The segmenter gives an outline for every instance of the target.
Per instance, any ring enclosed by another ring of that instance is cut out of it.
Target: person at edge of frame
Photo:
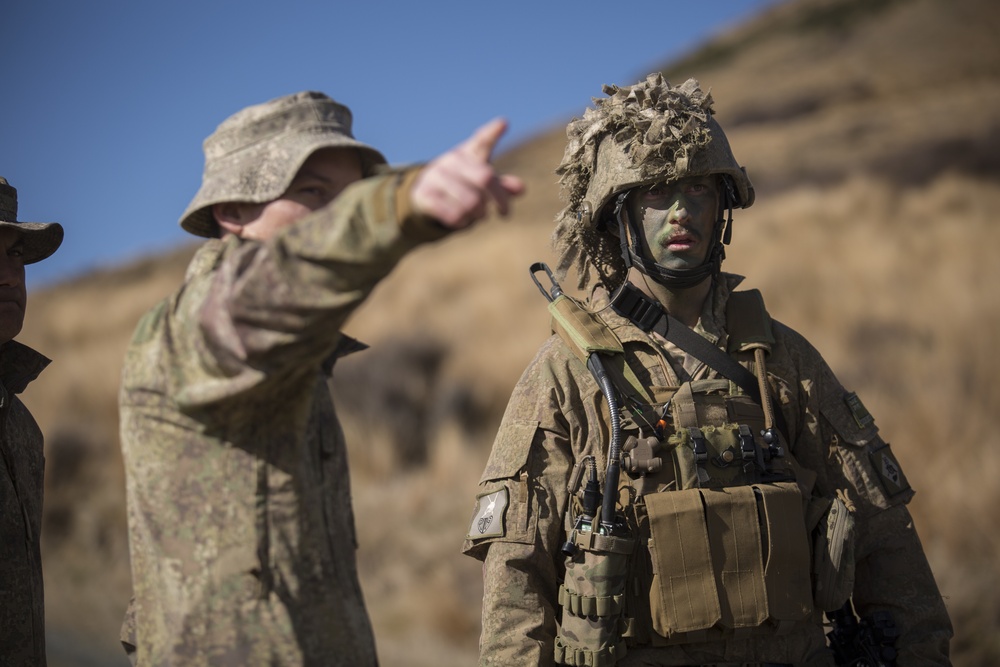
[[[732,210],[751,206],[755,190],[714,117],[713,100],[693,78],[676,87],[656,73],[634,86],[612,87],[567,128],[568,145],[558,171],[567,206],[558,216],[553,241],[559,261],[548,288],[534,280],[550,302],[554,335],[543,344],[512,393],[481,480],[463,552],[483,561],[484,593],[480,665],[777,665],[828,666],[836,663],[825,638],[824,611],[836,617],[852,604],[865,623],[878,628],[872,649],[906,667],[948,665],[951,623],[906,506],[914,492],[861,400],[843,387],[816,349],[804,337],[769,316],[758,290],[737,290],[742,278],[719,269],[733,231]],[[573,267],[581,288],[591,288],[585,303],[562,294],[557,281]]]
[[[49,359],[14,339],[22,330],[26,307],[25,266],[47,259],[60,247],[65,232],[59,223],[18,222],[17,190],[4,178],[0,178],[0,336],[0,453],[3,465],[0,475],[0,654],[4,663],[37,667],[46,665],[43,575],[40,547],[42,521],[44,460],[43,436],[33,417],[18,396],[50,363]]]
[[[331,399],[331,379],[337,359],[366,347],[339,332],[345,321],[408,251],[474,224],[495,207],[503,216],[524,187],[519,178],[495,173],[489,159],[507,124],[499,118],[481,127],[465,142],[424,165],[390,171],[381,152],[353,138],[350,109],[320,92],[301,92],[247,108],[226,119],[205,142],[204,182],[179,222],[186,231],[210,239],[195,253],[182,286],[141,318],[127,352],[120,391],[121,439],[125,465],[133,596],[122,627],[122,643],[131,660],[141,665],[376,665],[373,634],[357,576],[356,541],[344,439]]]

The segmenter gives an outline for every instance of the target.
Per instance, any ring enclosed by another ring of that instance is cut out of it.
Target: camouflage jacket
[[[484,561],[484,599],[480,665],[551,665],[560,614],[558,590],[566,569],[560,547],[567,538],[563,522],[570,505],[567,483],[574,465],[588,454],[605,462],[608,438],[605,402],[592,375],[557,335],[544,344],[515,387],[480,483],[480,494],[507,487],[509,500],[502,522],[501,534],[483,538],[467,537],[462,551]],[[791,449],[815,495],[828,496],[844,488],[856,507],[856,578],[853,599],[860,614],[888,609],[901,629],[899,665],[947,665],[951,624],[906,507],[913,493],[904,478],[888,479],[871,462],[867,451],[883,444],[873,423],[860,427],[845,400],[847,393],[818,352],[803,337],[779,322],[772,322],[775,340],[767,364],[771,388],[787,423]],[[714,663],[768,662],[819,665],[833,665],[826,651],[821,615],[816,611],[814,621],[790,634],[765,641],[751,639],[683,644],[665,647],[631,646],[620,665],[692,665]],[[655,335],[648,334],[607,308],[607,292],[597,289],[590,304],[623,343],[628,363],[649,387],[678,387],[680,377],[719,377],[716,372]],[[724,349],[727,340],[725,305],[740,277],[724,274],[716,281],[695,331]],[[468,535],[478,534],[474,524]]]
[[[209,241],[195,255],[183,285],[141,319],[127,353],[120,396],[122,447],[126,470],[129,532],[134,595],[135,642],[140,665],[376,665],[375,644],[356,573],[356,547],[345,446],[328,387],[335,359],[360,346],[337,332],[343,322],[408,250],[445,234],[443,227],[412,213],[407,195],[416,171],[367,179],[346,189],[335,201],[262,244],[230,238]]]
[[[42,433],[30,413],[17,396],[48,365],[49,360],[26,346],[15,341],[10,341],[0,347],[0,451],[3,467],[0,471],[0,653],[4,664],[42,666],[46,664],[44,624],[44,603],[40,541],[42,514],[44,457]]]

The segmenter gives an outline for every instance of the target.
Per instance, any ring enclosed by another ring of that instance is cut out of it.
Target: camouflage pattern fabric
[[[46,666],[44,619],[44,602],[40,540],[42,514],[44,458],[42,433],[30,413],[17,396],[48,365],[49,360],[26,346],[15,341],[9,341],[0,347],[0,453],[3,459],[0,474],[0,663],[7,665]]]
[[[505,511],[503,535],[467,539],[462,551],[484,562],[484,599],[480,665],[552,665],[560,612],[558,592],[566,572],[560,547],[566,538],[564,519],[572,504],[566,486],[575,463],[593,455],[603,472],[609,435],[606,406],[595,382],[586,368],[555,335],[543,345],[514,390],[480,484],[479,495],[505,488],[511,501]],[[831,496],[843,488],[856,508],[856,576],[853,601],[860,615],[883,609],[891,613],[900,629],[899,665],[916,666],[949,665],[950,621],[906,507],[913,494],[893,459],[872,420],[866,419],[817,351],[800,334],[774,321],[775,344],[768,359],[769,383],[788,424],[791,451],[804,469],[798,479],[814,495]],[[804,665],[833,665],[826,646],[819,611],[813,613],[814,623],[799,624],[782,636],[661,646],[631,643],[621,665],[694,665],[720,663],[771,662]],[[607,292],[598,287],[589,302],[623,343],[629,363],[644,384],[655,391],[679,386],[681,378],[715,378],[717,373],[607,309]],[[741,278],[724,273],[717,278],[695,330],[724,349],[727,341],[726,301]]]
[[[134,593],[134,625],[139,664],[148,667],[167,665],[376,665],[375,645],[356,572],[356,546],[345,446],[329,391],[335,358],[361,346],[337,332],[346,319],[408,250],[446,234],[442,227],[410,211],[407,193],[416,171],[373,178],[352,185],[332,203],[286,229],[266,243],[244,242],[234,237],[206,242],[193,259],[183,286],[141,319],[127,354],[120,397],[122,446],[126,470],[129,530]]]

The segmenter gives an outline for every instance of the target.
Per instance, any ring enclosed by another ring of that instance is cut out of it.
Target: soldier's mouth
[[[10,288],[0,288],[0,305],[9,304],[21,307],[23,302],[23,299],[19,292]]]
[[[687,249],[697,243],[697,239],[694,236],[687,233],[682,233],[680,234],[675,234],[667,238],[662,245],[666,248],[677,250]]]

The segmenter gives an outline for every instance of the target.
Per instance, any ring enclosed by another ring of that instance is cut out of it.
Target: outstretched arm
[[[443,237],[450,231],[469,226],[486,215],[491,202],[503,213],[509,210],[510,200],[524,189],[518,179],[497,174],[490,162],[492,151],[507,125],[500,120],[487,123],[467,140],[422,167],[367,179],[349,187],[332,203],[295,223],[264,244],[227,239],[215,266],[202,277],[193,277],[179,298],[171,324],[188,330],[171,337],[177,345],[193,347],[182,358],[198,360],[181,371],[177,381],[179,403],[193,409],[220,400],[272,393],[313,372],[317,364],[336,348],[339,328],[405,254],[420,244]]]

